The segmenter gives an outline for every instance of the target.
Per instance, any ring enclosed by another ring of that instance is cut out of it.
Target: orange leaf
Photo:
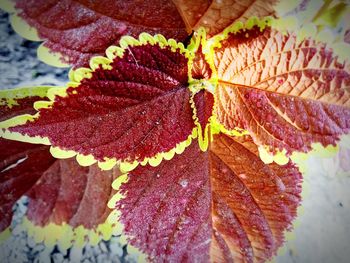
[[[187,27],[188,31],[195,30],[201,27],[207,28],[208,36],[213,36],[223,31],[228,26],[237,21],[245,22],[251,16],[263,17],[275,14],[274,5],[279,1],[273,0],[268,1],[258,0],[239,1],[235,0],[224,0],[220,1],[214,0],[173,0],[177,7]]]
[[[262,262],[274,255],[278,247],[280,247],[284,239],[283,235],[285,230],[290,228],[291,222],[296,215],[296,210],[300,200],[301,184],[301,175],[291,162],[283,166],[275,164],[266,165],[260,160],[256,146],[250,137],[243,137],[238,140],[222,134],[214,137],[210,155],[212,202],[212,217],[213,231],[211,253],[212,260],[216,262],[230,261],[239,262]]]
[[[126,233],[130,236],[131,244],[136,246],[153,258],[160,262],[167,261],[193,262],[195,259],[201,262],[247,262],[264,261],[272,256],[282,244],[284,231],[290,228],[292,219],[296,216],[296,209],[300,202],[301,182],[301,175],[292,163],[282,166],[274,164],[266,165],[259,159],[257,147],[249,137],[243,137],[240,141],[223,134],[214,136],[209,152],[202,152],[195,141],[182,154],[175,156],[171,161],[163,161],[158,167],[140,166],[130,172],[128,182],[122,185],[120,189],[125,198],[117,203],[117,207],[121,212],[121,220],[124,224]]]
[[[332,50],[324,45],[308,39],[298,43],[295,36],[291,34],[283,34],[272,29],[266,29],[262,32],[255,27],[253,30],[229,35],[227,39],[223,40],[220,47],[215,49],[215,61],[219,82],[215,95],[218,105],[215,110],[218,120],[229,130],[239,127],[248,130],[257,143],[268,145],[273,149],[285,149],[289,152],[296,151],[306,151],[310,149],[312,143],[319,142],[325,145],[334,144],[341,134],[348,132],[350,127],[350,65],[346,62],[341,62],[333,55]]]

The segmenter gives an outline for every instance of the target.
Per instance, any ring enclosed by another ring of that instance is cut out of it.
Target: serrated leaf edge
[[[322,158],[326,158],[334,156],[340,149],[339,144],[342,140],[350,139],[350,134],[344,134],[340,136],[339,141],[336,145],[330,144],[325,146],[318,142],[316,143],[312,143],[308,152],[294,151],[289,155],[285,149],[279,150],[267,145],[259,145],[258,149],[260,158],[265,164],[273,163],[274,162],[278,164],[278,165],[282,165],[286,164],[290,159],[294,163],[298,163],[309,158],[313,157]],[[305,171],[306,167],[302,167],[301,171]]]
[[[262,18],[254,17],[251,17],[244,23],[240,21],[234,23],[225,29],[222,34],[214,36],[208,40],[206,50],[209,54],[208,55],[209,60],[207,61],[210,65],[214,65],[214,49],[222,47],[220,42],[228,38],[230,34],[234,34],[243,31],[249,30],[256,26],[262,31],[267,27],[274,29],[285,34],[289,32],[295,34],[299,43],[305,39],[310,38],[318,42],[326,44],[328,48],[332,48],[333,52],[341,63],[350,58],[350,44],[339,41],[330,31],[326,30],[317,31],[316,24],[310,23],[300,25],[295,17],[274,18],[269,16]],[[218,81],[219,79],[214,66],[213,74]]]
[[[307,38],[311,38],[317,42],[326,44],[328,48],[332,49],[339,62],[343,62],[350,59],[350,44],[344,43],[339,43],[332,34],[325,30],[318,32],[316,27],[312,22],[298,27],[298,22],[295,17],[273,18],[268,16],[260,19],[256,17],[251,17],[244,23],[239,21],[226,28],[221,35],[217,35],[208,40],[206,50],[211,54],[208,54],[209,61],[207,61],[210,66],[214,64],[213,57],[214,59],[215,48],[222,47],[220,42],[228,38],[230,34],[234,34],[242,30],[249,30],[255,26],[259,27],[261,31],[268,27],[279,31],[283,33],[292,32],[296,34],[297,40],[299,43]],[[294,153],[298,155],[304,153],[300,152],[295,152],[289,157],[285,150],[273,149],[267,145],[260,145],[259,148],[260,158],[266,163],[270,163],[274,162],[281,165],[286,164],[293,155]],[[303,154],[307,155],[322,155],[321,151],[325,151],[325,155],[337,152],[338,147],[331,145],[324,146],[319,143],[312,143],[310,152]],[[237,134],[237,130],[228,130],[216,119],[214,110],[213,122],[216,124],[216,129],[226,134],[236,136]],[[219,81],[215,67],[212,68],[214,78]],[[249,131],[242,131],[242,134],[249,134]],[[214,109],[216,101],[214,97]]]

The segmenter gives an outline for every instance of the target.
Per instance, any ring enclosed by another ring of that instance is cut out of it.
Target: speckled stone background
[[[330,262],[345,263],[350,262],[350,173],[346,172],[336,176],[337,165],[333,158],[313,158],[307,160],[308,172],[304,178],[304,197],[301,211],[298,218],[295,222],[295,229],[289,237],[285,247],[281,249],[279,254],[273,262],[293,263],[297,262],[314,263]],[[24,40],[13,32],[8,22],[8,15],[0,10],[0,89],[24,86],[43,85],[63,85],[67,80],[67,70],[54,68],[46,65],[36,59],[36,48],[39,43]],[[96,247],[87,246],[81,249],[77,248],[61,251],[58,247],[46,248],[41,244],[37,244],[23,232],[18,229],[14,228],[13,235],[6,243],[0,245],[0,262],[52,262],[56,263],[79,262],[133,262],[133,258],[127,254],[125,248],[120,245],[118,237],[113,237],[110,242],[102,242]],[[16,206],[16,214],[13,225],[15,227],[20,221],[25,210],[27,201],[24,197]]]

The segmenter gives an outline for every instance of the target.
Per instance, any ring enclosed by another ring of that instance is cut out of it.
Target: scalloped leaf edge
[[[67,68],[72,66],[62,61],[66,61],[64,55],[58,52],[53,51],[44,46],[45,44],[45,39],[42,39],[39,35],[37,29],[31,26],[22,18],[18,15],[20,11],[15,8],[15,3],[10,0],[2,0],[0,3],[0,8],[2,9],[10,15],[10,23],[13,29],[17,34],[26,39],[31,41],[40,42],[44,42],[37,48],[37,55],[38,59],[47,64],[51,66],[62,68]]]
[[[113,181],[112,186],[113,189],[117,191],[117,193],[112,196],[108,203],[108,208],[113,209],[108,218],[107,217],[108,222],[116,224],[115,228],[119,229],[118,230],[118,234],[120,234],[120,241],[122,245],[127,245],[127,250],[129,255],[130,254],[137,258],[137,262],[146,262],[147,256],[148,255],[144,253],[135,247],[128,243],[129,238],[128,235],[124,234],[124,225],[120,222],[120,218],[121,212],[116,208],[117,202],[126,197],[120,192],[120,187],[122,184],[127,182],[129,178],[129,176],[128,172],[125,172]]]
[[[98,225],[93,229],[86,228],[82,225],[75,227],[73,227],[66,223],[59,225],[54,223],[50,223],[45,226],[39,226],[30,221],[25,215],[22,222],[19,226],[19,228],[27,232],[30,237],[37,243],[43,242],[46,246],[53,246],[57,244],[60,248],[67,249],[73,246],[81,248],[87,243],[93,246],[97,245],[102,240],[108,241],[113,236],[122,235],[123,226],[119,221],[111,220],[111,215],[115,211],[111,211],[110,215],[106,218],[105,222]],[[127,181],[127,177],[121,175],[114,180],[111,187],[117,191],[122,183]],[[11,235],[11,231],[10,227],[1,233],[1,241],[4,240]],[[112,198],[119,193],[117,192]]]
[[[67,96],[67,88],[77,88],[83,79],[87,78],[91,78],[93,72],[100,67],[106,70],[110,70],[113,68],[110,65],[115,58],[119,57],[123,57],[124,51],[131,47],[149,44],[153,45],[158,44],[161,48],[170,47],[173,52],[180,51],[188,60],[188,78],[191,79],[191,71],[193,58],[193,54],[184,47],[183,43],[176,42],[174,39],[167,39],[162,35],[158,34],[153,36],[147,33],[141,33],[138,39],[128,36],[124,36],[120,39],[119,46],[110,46],[106,51],[106,57],[98,56],[91,58],[88,68],[83,67],[76,69],[71,69],[69,73],[70,82],[64,87],[53,87],[47,90],[47,96],[50,101],[38,101],[34,103],[34,107],[38,112],[33,115],[26,114],[17,116],[5,121],[0,122],[0,134],[3,138],[25,142],[40,144],[52,145],[48,137],[33,136],[32,137],[15,132],[10,132],[8,129],[15,126],[24,124],[28,121],[33,121],[41,116],[39,110],[43,108],[51,108],[57,95],[63,97]],[[106,158],[102,161],[96,159],[91,155],[83,155],[71,150],[66,150],[59,147],[51,147],[50,151],[54,158],[64,159],[76,156],[78,163],[83,166],[88,166],[97,162],[99,167],[103,170],[109,170],[118,164],[123,172],[131,171],[139,164],[144,165],[149,164],[153,166],[159,165],[163,159],[170,160],[176,154],[181,154],[191,143],[193,139],[197,138],[198,134],[197,127],[194,127],[192,132],[185,141],[179,143],[172,149],[166,152],[161,152],[152,157],[146,158],[141,161],[118,160],[115,158]]]

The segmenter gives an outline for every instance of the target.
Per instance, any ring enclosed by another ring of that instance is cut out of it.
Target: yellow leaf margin
[[[10,15],[10,21],[11,25],[15,32],[24,38],[29,40],[38,42],[41,41],[46,41],[40,37],[36,28],[31,26],[22,18],[18,15],[19,11],[15,7],[15,1],[7,0],[0,0],[0,8],[9,13]],[[54,52],[43,45],[46,43],[42,43],[37,50],[37,55],[40,60],[47,64],[52,66],[64,68],[68,67],[70,65],[61,61],[68,61],[62,54],[58,52]]]
[[[11,108],[13,105],[18,105],[17,100],[22,99],[26,97],[37,96],[43,98],[47,97],[48,90],[52,88],[61,89],[63,87],[49,86],[37,86],[35,87],[21,87],[13,89],[5,90],[0,90],[0,105],[5,105]],[[28,120],[33,118],[33,116],[28,114],[24,114],[14,118],[0,122],[0,136],[6,139],[22,141],[24,142],[39,143],[49,145],[49,141],[47,139],[39,137],[30,137],[26,135],[21,135],[17,133],[11,133],[6,129],[12,125],[12,119],[18,118],[18,121],[24,121],[24,123]]]
[[[57,244],[60,248],[67,249],[73,246],[82,247],[87,243],[95,247],[102,239],[106,241],[111,239],[112,235],[120,235],[122,230],[121,226],[119,222],[111,222],[107,217],[104,222],[99,224],[94,228],[87,228],[82,225],[75,227],[71,226],[69,223],[65,222],[60,225],[54,223],[50,223],[44,226],[38,226],[32,222],[25,216],[20,226],[20,227],[27,232],[29,236],[33,238],[36,243],[43,243],[48,246],[53,246]],[[120,178],[124,180],[126,178]]]
[[[121,236],[121,242],[124,246],[126,243],[126,238],[122,232],[123,228],[122,224],[116,219],[115,215],[119,212],[113,209],[110,215],[106,218],[105,222],[98,225],[93,229],[86,228],[82,225],[74,227],[66,223],[59,225],[54,223],[50,223],[45,226],[39,226],[30,221],[27,216],[24,216],[21,223],[17,227],[22,230],[27,232],[29,237],[33,238],[36,243],[44,243],[45,245],[50,247],[56,245],[63,249],[67,249],[73,246],[82,247],[88,243],[92,246],[96,246],[102,239],[106,241],[111,239],[112,235],[117,236]],[[124,174],[116,178],[113,182],[112,187],[116,190],[118,190],[121,184],[127,182],[127,175]],[[0,244],[2,243],[11,236],[11,227],[9,227],[0,233]],[[124,197],[117,192],[108,203],[108,206],[112,209],[111,201],[117,202],[119,200],[117,197],[121,198]],[[137,252],[136,248],[133,248],[133,253]]]
[[[322,42],[326,43],[328,47],[332,48],[335,54],[341,60],[350,60],[350,45],[347,43],[341,42],[330,32],[326,30],[318,31],[315,24],[309,23],[301,26],[296,17],[288,17],[276,19],[271,17],[267,17],[260,19],[256,17],[251,17],[244,23],[239,21],[234,23],[225,29],[222,34],[214,36],[206,42],[206,47],[204,48],[208,62],[211,66],[213,73],[213,78],[216,82],[220,82],[213,60],[214,56],[214,50],[221,47],[221,42],[229,37],[230,34],[234,34],[240,31],[244,31],[249,30],[255,26],[259,27],[261,31],[268,27],[279,31],[283,33],[292,32],[296,33],[297,41],[301,42],[307,38],[311,38],[318,42]],[[324,147],[319,143],[313,143],[311,146],[311,151],[307,153],[294,152],[292,156],[288,157],[285,150],[273,152],[271,151],[271,147],[264,145],[259,146],[259,153],[260,157],[264,163],[270,163],[274,162],[280,165],[288,164],[289,158],[299,158],[303,155],[305,159],[307,155],[325,156],[335,154],[338,150],[338,146],[329,145]],[[228,130],[215,119],[215,113],[214,111],[213,121],[216,125],[216,129],[217,129],[226,134],[233,136],[239,136],[249,134],[249,131]]]
[[[117,236],[122,234],[122,226],[120,222],[112,220],[110,216],[106,218],[105,222],[100,224],[94,229],[89,229],[81,225],[77,227],[73,227],[65,222],[61,226],[54,223],[50,223],[45,226],[40,226],[36,225],[25,216],[22,222],[19,226],[19,228],[27,232],[29,236],[33,238],[36,243],[40,243],[42,242],[47,246],[53,246],[57,244],[61,249],[67,249],[73,246],[82,247],[88,243],[93,246],[95,246],[102,240],[108,241],[113,235]],[[121,176],[114,180],[114,187],[117,191],[121,183],[126,181],[126,177]],[[2,240],[10,236],[10,230],[8,227],[0,236]],[[117,180],[120,182],[117,189],[115,183]]]
[[[14,105],[19,105],[16,101],[17,99],[21,99],[32,96],[37,96],[43,98],[47,96],[47,92],[49,89],[54,87],[58,88],[60,87],[52,86],[38,86],[34,87],[20,87],[12,89],[10,89],[0,90],[0,105],[5,105],[9,107],[11,107]]]
[[[96,229],[88,229],[81,225],[77,227],[73,227],[66,223],[59,225],[51,223],[43,227],[34,224],[25,216],[20,226],[19,227],[27,232],[29,236],[33,237],[36,243],[44,242],[48,247],[57,244],[61,247],[66,249],[70,247],[74,244],[81,248],[87,241],[92,245],[97,245],[98,242],[102,240],[109,240],[112,235],[121,235],[121,228],[117,221],[112,223],[107,218],[105,222],[97,226]],[[24,87],[6,90],[0,90],[0,105],[5,105],[11,108],[13,105],[18,105],[17,100],[20,99],[33,96],[37,96],[43,98],[47,97],[48,90],[53,88],[58,90],[64,88],[49,86],[39,86],[35,87]],[[0,243],[1,243],[11,236],[11,227],[8,227],[0,233]],[[0,129],[0,137],[7,138],[8,131]],[[6,127],[9,121],[7,120],[0,123],[0,128]],[[31,140],[41,142],[42,138],[30,138]],[[23,115],[27,117],[32,115]]]
[[[47,90],[47,96],[50,101],[35,101],[34,108],[39,111],[33,115],[21,115],[2,122],[0,122],[1,136],[7,139],[40,144],[51,145],[49,138],[36,136],[32,137],[15,132],[10,132],[8,129],[15,126],[24,124],[28,121],[33,121],[40,117],[40,109],[52,107],[54,101],[57,96],[63,97],[67,96],[67,88],[77,88],[83,79],[91,78],[93,72],[100,67],[106,70],[112,70],[111,64],[115,58],[123,58],[124,51],[132,47],[145,45],[149,44],[154,45],[158,45],[162,48],[169,48],[174,52],[179,52],[185,56],[188,60],[188,78],[191,79],[191,71],[193,58],[193,54],[182,45],[184,44],[176,42],[173,38],[168,40],[163,36],[159,35],[152,36],[147,33],[141,33],[138,39],[128,36],[122,37],[118,46],[110,46],[106,51],[106,57],[98,56],[92,58],[89,64],[91,68],[79,68],[75,70],[71,69],[69,73],[70,82],[68,82],[66,87],[54,87]],[[50,151],[53,156],[60,159],[70,158],[75,156],[79,164],[83,166],[88,166],[97,162],[99,167],[103,170],[109,170],[118,164],[123,172],[132,171],[140,162],[142,166],[148,164],[152,166],[158,166],[163,159],[170,160],[176,154],[181,154],[191,143],[193,139],[197,138],[198,131],[195,127],[185,141],[179,143],[172,149],[167,152],[161,152],[152,157],[139,161],[122,161],[115,158],[106,158],[102,161],[96,160],[93,155],[83,155],[74,151],[51,146]]]
[[[108,208],[113,209],[109,216],[108,215],[107,221],[111,224],[116,224],[115,228],[117,232],[117,233],[121,235],[120,239],[120,243],[123,245],[127,245],[127,250],[129,255],[131,255],[136,258],[137,258],[137,262],[146,262],[147,260],[148,255],[130,244],[129,243],[129,238],[128,236],[124,234],[124,227],[122,223],[120,221],[120,217],[121,213],[116,207],[118,202],[125,197],[120,191],[120,186],[128,181],[129,177],[128,173],[124,173],[113,181],[112,186],[113,189],[118,191],[117,192],[108,202]]]
[[[73,244],[79,247],[83,247],[87,243],[93,246],[97,245],[102,239],[107,241],[114,235],[120,234],[118,227],[112,224],[107,220],[103,223],[98,225],[95,229],[88,229],[81,225],[77,227],[73,227],[66,223],[59,225],[52,223],[50,223],[44,227],[36,225],[32,222],[25,216],[20,227],[27,232],[29,236],[33,238],[36,243],[41,243],[42,241],[45,245],[50,246],[59,245],[61,248],[66,249],[70,248]]]

